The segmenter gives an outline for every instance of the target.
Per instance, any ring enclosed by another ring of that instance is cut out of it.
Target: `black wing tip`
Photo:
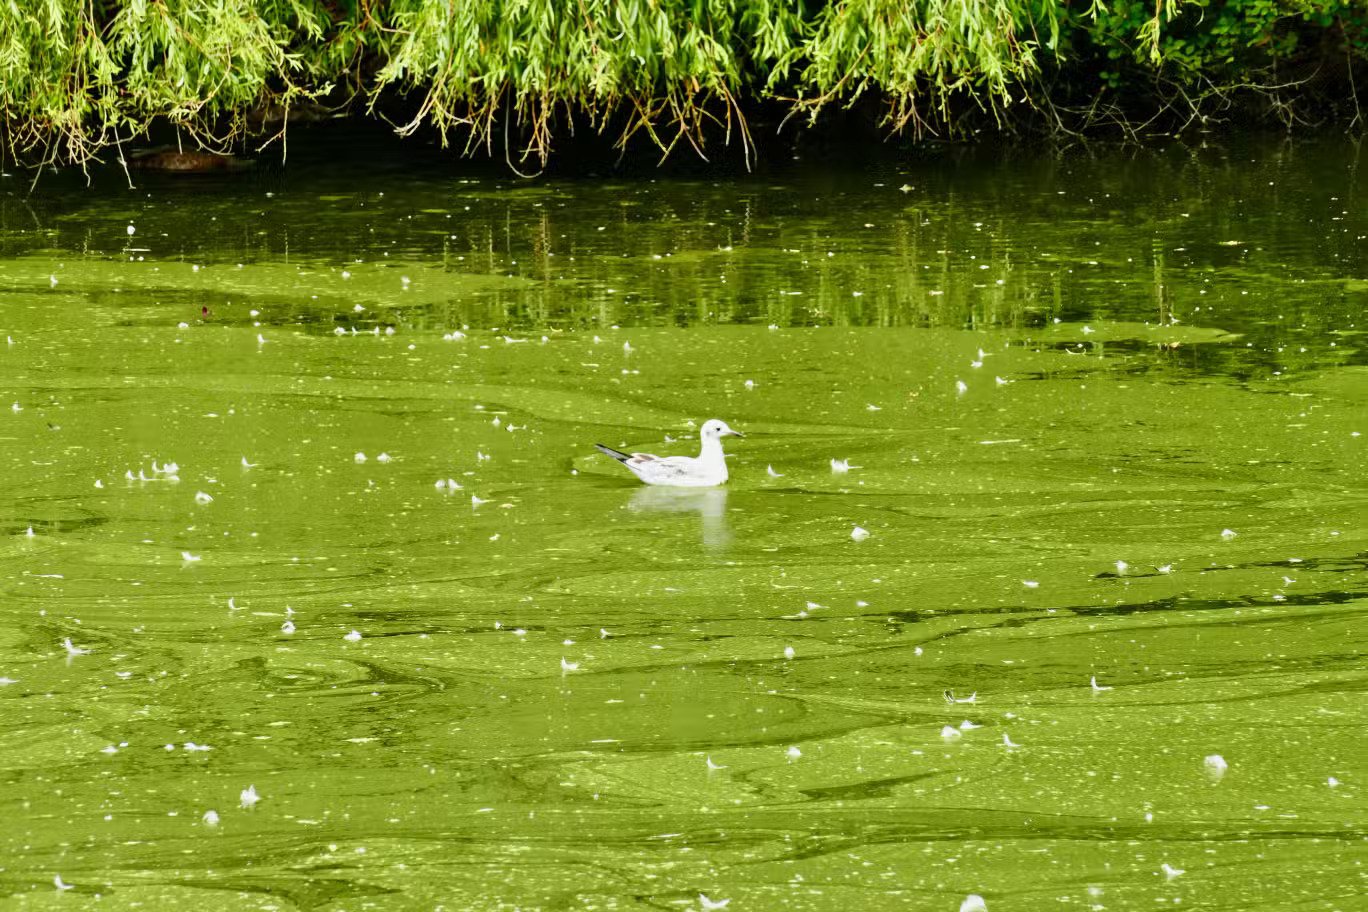
[[[596,442],[595,446],[598,450],[620,462],[625,462],[631,459],[631,455]]]

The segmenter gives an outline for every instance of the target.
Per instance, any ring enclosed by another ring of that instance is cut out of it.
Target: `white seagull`
[[[601,444],[595,445],[598,450],[622,463],[647,485],[689,487],[710,487],[724,484],[728,479],[728,472],[720,439],[724,436],[745,437],[742,433],[731,428],[722,420],[713,419],[705,422],[700,431],[701,449],[698,457],[677,456],[661,457],[645,453],[626,453]]]

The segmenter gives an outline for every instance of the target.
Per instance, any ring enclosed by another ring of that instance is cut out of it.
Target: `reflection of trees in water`
[[[504,262],[529,255],[528,247],[552,252],[537,266],[542,284],[529,292],[512,287],[456,303],[447,324],[537,314],[569,327],[618,323],[933,326],[978,329],[1023,329],[1067,321],[1180,322],[1241,332],[1260,332],[1280,318],[1327,328],[1353,318],[1366,296],[1343,284],[1364,272],[1355,238],[1368,232],[1368,216],[1351,202],[1358,149],[1346,144],[1313,152],[1288,148],[1106,150],[1030,156],[947,155],[920,163],[916,176],[893,173],[878,185],[835,176],[796,176],[780,186],[731,187],[687,183],[614,186],[617,206],[578,186],[536,208],[540,222],[525,238],[505,232]],[[530,201],[500,206],[504,224],[519,221]],[[1346,175],[1332,186],[1314,177],[1326,172]]]
[[[356,262],[395,273],[393,298],[371,301],[359,316],[334,296],[290,301],[301,322],[332,332],[337,314],[363,330],[371,320],[405,329],[490,328],[521,332],[631,325],[909,326],[1022,331],[1071,322],[1170,323],[1242,333],[1241,344],[1158,354],[1156,364],[1183,365],[1215,358],[1253,376],[1360,358],[1354,337],[1329,338],[1357,319],[1368,302],[1368,263],[1360,238],[1368,235],[1368,209],[1358,204],[1357,169],[1362,147],[1348,142],[1301,143],[1232,142],[1222,146],[1127,149],[1080,147],[1055,154],[1020,150],[942,150],[864,170],[793,170],[742,183],[689,180],[550,181],[533,186],[490,177],[452,181],[446,169],[377,170],[340,193],[335,172],[360,167],[364,149],[325,168],[291,170],[287,184],[267,175],[245,176],[137,213],[138,239],[149,238],[150,257],[252,265],[280,262],[325,273]],[[111,254],[125,243],[126,197],[88,190],[54,175],[31,204],[0,204],[0,220],[17,229],[6,243],[12,256],[40,248]],[[402,294],[397,275],[412,276],[416,290],[436,269],[450,295]],[[310,158],[302,136],[291,147],[292,160]]]

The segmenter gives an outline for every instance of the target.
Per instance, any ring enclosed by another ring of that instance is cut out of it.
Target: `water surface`
[[[856,171],[804,168],[724,182],[679,178],[513,181],[446,164],[406,168],[349,160],[205,179],[99,176],[90,190],[55,176],[30,196],[22,175],[0,181],[0,395],[0,579],[0,907],[22,909],[691,909],[726,900],[737,910],[949,909],[978,893],[991,909],[1361,909],[1368,744],[1364,731],[1368,389],[1368,227],[1354,146],[1327,143],[993,158],[947,154]],[[738,426],[725,490],[643,489],[591,444],[684,454],[709,416]]]

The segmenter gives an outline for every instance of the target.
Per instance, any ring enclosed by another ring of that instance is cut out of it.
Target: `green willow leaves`
[[[984,111],[1002,123],[1014,106],[1056,112],[1055,102],[1129,85],[1154,86],[1156,73],[1180,89],[1301,59],[1314,46],[1348,60],[1349,74],[1368,57],[1368,14],[1360,0],[1112,0],[1085,7],[1056,0],[316,0],[0,0],[0,93],[6,154],[21,161],[82,162],[144,136],[156,122],[170,123],[194,146],[221,150],[255,132],[268,140],[281,133],[291,111],[313,104],[338,112],[364,110],[392,121],[402,134],[429,128],[470,147],[501,148],[513,167],[544,162],[554,137],[584,125],[613,131],[622,145],[643,134],[665,154],[685,143],[702,155],[709,139],[751,144],[744,110],[760,102],[784,104],[790,113],[814,118],[827,106],[877,102],[891,131],[955,130],[959,111]]]

